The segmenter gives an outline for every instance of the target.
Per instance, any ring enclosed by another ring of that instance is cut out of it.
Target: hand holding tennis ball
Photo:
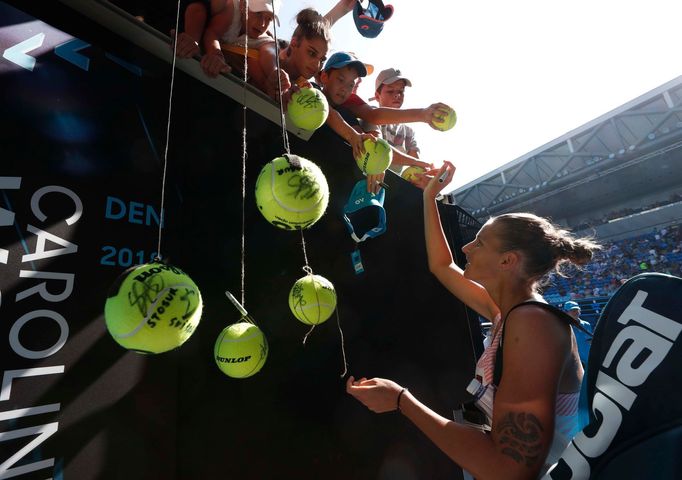
[[[373,175],[382,173],[390,166],[392,159],[392,151],[390,145],[384,139],[378,138],[373,138],[364,140],[364,147],[365,151],[363,155],[355,158],[357,165],[365,175]]]
[[[292,123],[299,128],[311,131],[317,129],[325,123],[329,112],[329,107],[325,96],[321,91],[314,88],[301,88],[300,90],[292,94],[287,109],[288,116]]]
[[[450,107],[442,103],[436,103],[426,109],[427,121],[431,126],[433,128],[437,130],[444,131],[450,130],[456,124],[457,118],[456,112]]]

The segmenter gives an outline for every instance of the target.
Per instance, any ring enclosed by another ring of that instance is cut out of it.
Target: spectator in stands
[[[591,335],[593,330],[590,323],[580,318],[581,309],[578,303],[574,301],[569,301],[564,303],[564,311],[580,324],[583,330],[572,325],[573,332],[575,336],[580,359],[584,369],[587,365],[589,356],[589,351],[592,339]]]
[[[439,220],[436,195],[453,180],[454,166],[447,161],[424,190],[424,212],[427,252],[431,271],[449,290],[480,315],[493,322],[493,340],[479,361],[476,371],[486,392],[482,398],[492,397],[492,402],[477,403],[491,409],[488,416],[492,423],[490,434],[445,419],[418,401],[414,395],[393,381],[379,378],[348,378],[347,391],[375,412],[399,411],[408,418],[451,458],[477,478],[498,478],[502,471],[506,478],[535,479],[556,460],[579,427],[577,415],[577,403],[583,371],[570,327],[561,312],[546,304],[537,292],[538,282],[547,273],[565,262],[587,263],[598,246],[588,239],[577,239],[544,219],[531,214],[507,214],[492,218],[479,231],[474,241],[462,247],[468,262],[463,272],[454,262]],[[495,357],[499,354],[504,360],[499,385],[494,384]],[[435,179],[447,174],[446,182],[441,183]]]

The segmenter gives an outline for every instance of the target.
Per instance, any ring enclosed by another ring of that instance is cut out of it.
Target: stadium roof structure
[[[682,89],[682,75],[600,117],[455,190],[452,194],[456,203],[479,219],[511,211],[529,211],[557,219],[587,211],[599,205],[682,185]]]

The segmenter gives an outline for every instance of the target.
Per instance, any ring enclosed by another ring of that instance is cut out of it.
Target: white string
[[[344,369],[340,376],[341,378],[345,377],[348,371],[348,367],[346,355],[345,350],[345,342],[343,332],[340,323],[340,316],[338,310],[338,301],[337,306],[335,310],[336,314],[337,322],[337,326],[340,333],[341,350],[342,354]]]
[[[165,191],[167,171],[167,164],[169,144],[170,134],[171,118],[173,94],[175,71],[177,48],[177,43],[181,2],[178,0],[176,16],[176,20],[173,43],[173,51],[171,76],[166,134],[166,140],[164,154],[164,162],[162,178],[162,184],[160,208],[161,212],[158,231],[158,241],[157,245],[156,258],[160,260],[162,257],[161,250],[162,228],[165,217],[164,204],[165,206]]]
[[[242,141],[242,209],[241,262],[241,303],[245,306],[245,256],[246,252],[245,245],[245,214],[246,192],[246,170],[247,148],[247,113],[246,90],[246,85],[248,78],[248,22],[249,0],[245,0],[245,19],[244,24],[245,32],[244,74],[243,97],[243,118]]]
[[[280,56],[279,44],[277,34],[277,30],[276,21],[273,21],[273,30],[275,43],[276,59],[276,70],[278,86],[278,95],[282,133],[283,146],[286,153],[290,155],[290,148],[283,105],[281,78],[280,74],[281,72],[279,56]],[[271,4],[274,12],[274,0],[271,0]]]

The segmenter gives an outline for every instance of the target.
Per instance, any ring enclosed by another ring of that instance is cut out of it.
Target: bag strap
[[[506,321],[510,313],[515,309],[522,306],[531,305],[538,306],[552,313],[560,320],[580,330],[591,338],[593,334],[580,325],[580,322],[558,308],[546,303],[537,301],[527,301],[518,304],[511,308],[505,317],[501,328],[499,346],[496,354],[493,375],[493,383],[497,386],[499,386],[502,375],[503,365],[503,344],[504,330],[506,326]]]

